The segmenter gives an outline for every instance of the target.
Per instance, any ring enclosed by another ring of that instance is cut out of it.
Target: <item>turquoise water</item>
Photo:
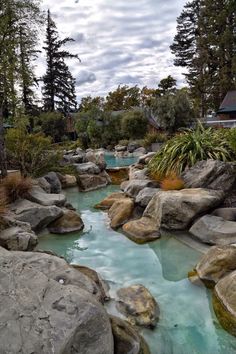
[[[137,161],[137,157],[123,157],[125,158],[116,157],[112,154],[105,154],[105,159],[107,163],[107,167],[119,167],[128,166],[135,163]]]
[[[68,235],[45,235],[40,238],[39,248],[53,251],[65,257],[69,262],[85,265],[97,270],[109,284],[111,297],[115,298],[115,291],[119,288],[133,284],[142,284],[148,288],[154,296],[159,304],[161,312],[160,322],[155,330],[141,330],[149,344],[152,354],[236,354],[236,339],[223,330],[215,317],[211,304],[211,293],[206,289],[192,285],[186,277],[189,270],[191,270],[199,259],[201,254],[178,241],[173,236],[166,236],[148,245],[137,245],[121,234],[110,229],[108,217],[106,213],[96,210],[92,206],[117,189],[114,185],[101,190],[85,193],[80,193],[75,189],[71,189],[66,192],[69,201],[81,212],[85,225],[85,231]],[[116,313],[113,301],[108,306],[109,312]]]

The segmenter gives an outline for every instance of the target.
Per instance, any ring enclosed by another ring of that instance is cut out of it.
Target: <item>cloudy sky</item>
[[[156,87],[160,79],[170,74],[178,80],[179,85],[183,85],[184,80],[181,74],[182,69],[173,66],[173,58],[170,52],[169,48],[176,30],[176,19],[187,0],[55,0],[42,0],[42,5],[44,9],[50,8],[53,17],[62,36],[71,36],[76,41],[67,48],[72,52],[80,55],[81,63],[74,61],[68,62],[70,68],[77,81],[77,91],[78,99],[86,95],[105,95],[120,84]],[[38,68],[39,74],[44,72],[44,57],[39,60]]]

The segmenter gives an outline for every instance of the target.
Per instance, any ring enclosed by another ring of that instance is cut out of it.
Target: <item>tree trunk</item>
[[[5,146],[4,135],[3,118],[3,104],[1,104],[0,107],[0,167],[1,177],[3,178],[7,176],[7,162]]]

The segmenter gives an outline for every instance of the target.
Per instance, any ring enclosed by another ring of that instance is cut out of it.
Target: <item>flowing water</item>
[[[114,186],[110,186],[103,189],[91,192],[81,193],[75,188],[68,190],[66,194],[69,201],[80,211],[86,227],[83,232],[66,235],[41,235],[38,248],[53,251],[65,257],[69,262],[85,265],[97,270],[109,284],[111,297],[115,298],[115,291],[119,288],[135,284],[142,284],[149,289],[159,304],[161,313],[158,325],[155,330],[141,330],[148,343],[152,354],[236,354],[236,339],[223,330],[219,324],[214,314],[211,303],[211,293],[204,288],[192,285],[187,278],[187,274],[194,266],[201,256],[199,252],[187,246],[171,235],[162,237],[161,239],[147,245],[137,245],[125,237],[122,233],[113,231],[109,226],[109,221],[106,213],[93,208],[94,205],[118,188]],[[108,309],[111,313],[116,314],[114,302],[108,303]]]

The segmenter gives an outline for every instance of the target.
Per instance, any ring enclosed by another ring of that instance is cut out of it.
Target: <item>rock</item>
[[[236,245],[229,245],[225,246],[214,246],[209,249],[207,253],[203,255],[203,256],[196,266],[196,270],[199,277],[206,285],[213,286],[222,278],[227,275],[232,271],[236,270]]]
[[[141,147],[140,143],[137,142],[137,141],[133,141],[128,144],[127,149],[129,153],[132,153],[137,149]]]
[[[130,181],[125,181],[121,183],[120,187],[121,191],[124,191],[128,185],[129,185]]]
[[[48,174],[44,176],[44,177],[50,185],[51,187],[51,193],[61,193],[62,189],[62,186],[60,181],[56,173],[54,172],[49,172]]]
[[[100,169],[95,163],[91,162],[86,162],[88,163],[77,164],[73,165],[75,166],[77,171],[79,175],[90,175],[88,174],[94,175],[94,174],[96,175],[100,173],[101,172]]]
[[[70,210],[64,210],[64,215],[62,216],[58,219],[52,222],[48,227],[48,228],[51,233],[60,234],[64,234],[82,230],[84,228],[84,224],[80,216],[77,212]]]
[[[150,152],[146,154],[139,157],[138,159],[138,163],[143,164],[148,164],[148,163],[156,153],[154,152]]]
[[[123,198],[125,199],[120,199],[114,202],[110,209],[109,210],[108,214],[111,220],[111,224],[110,222],[111,227],[115,229],[121,226],[131,218],[134,208],[134,201],[130,198]]]
[[[160,238],[160,233],[158,229],[155,221],[149,218],[143,217],[139,218],[141,219],[130,221],[123,225],[123,230],[126,236],[133,241],[139,244],[143,244],[149,242],[154,241],[159,238]]]
[[[211,215],[215,215],[216,216],[221,217],[226,220],[231,221],[236,221],[236,208],[217,208],[219,209],[215,209]]]
[[[50,183],[45,179],[47,178],[41,177],[39,178],[37,178],[37,180],[39,187],[40,187],[47,193],[51,193],[51,187]]]
[[[126,151],[127,150],[127,146],[118,145],[116,146],[115,147],[115,151],[120,152]]]
[[[75,176],[74,175],[70,175],[66,174],[65,176],[64,174],[64,179],[63,188],[69,188],[77,186],[77,180]]]
[[[163,228],[170,230],[186,230],[189,226],[198,215],[218,205],[221,201],[223,197],[223,193],[219,191],[215,191],[202,189],[184,189],[180,191],[165,191],[159,190],[153,197],[147,206],[141,219],[131,221],[124,225],[123,229],[126,235],[137,243],[145,243],[156,239],[160,237],[160,229]]]
[[[190,229],[190,233],[196,237],[199,240],[204,243],[215,245],[226,245],[236,243],[236,222],[228,221],[224,220],[223,218],[212,215],[206,215],[197,220],[194,224]]]
[[[216,315],[222,327],[227,331],[236,337],[236,290],[235,292],[236,284],[236,271],[229,274],[221,279],[216,285],[214,289],[213,303],[213,307]]]
[[[17,251],[28,251],[33,250],[36,246],[38,242],[38,239],[34,232],[26,230],[18,226],[14,226],[16,227],[10,227],[0,232],[0,245],[8,250]]]
[[[112,182],[112,184],[119,185],[123,182],[129,179],[128,178],[129,167],[115,167],[113,168],[107,168],[106,170],[110,177]]]
[[[95,208],[105,210],[110,209],[113,204],[117,201],[126,197],[124,193],[120,192],[116,192],[114,193],[113,193],[107,197],[99,203],[95,205]]]
[[[73,153],[64,155],[63,157],[66,162],[71,163],[82,163],[84,162],[85,154],[86,153],[79,152],[77,153]]]
[[[10,254],[2,253],[0,259],[0,314],[1,320],[5,325],[0,327],[0,340],[2,353],[18,353],[53,354],[58,353],[65,354],[69,353],[104,354],[114,354],[113,338],[109,319],[102,305],[88,292],[83,289],[76,286],[70,285],[65,286],[50,278],[42,272],[37,270],[35,266],[28,265],[25,260],[23,261],[13,252],[7,252]],[[27,255],[26,252],[21,255]]]
[[[122,320],[119,318],[112,316],[110,317],[114,341],[114,354],[150,354],[148,346],[142,336],[136,331],[134,327],[130,325],[127,321]]]
[[[85,159],[86,161],[94,163],[99,167],[101,171],[105,169],[106,167],[106,163],[105,159],[104,152],[103,150],[96,150],[94,151],[90,151],[86,152]]]
[[[29,223],[34,231],[37,230],[37,231],[46,227],[52,222],[58,218],[63,215],[62,209],[56,206],[42,206],[38,204],[31,202],[27,200],[19,200],[14,203],[10,205],[10,209],[15,213],[15,217],[17,220]]]
[[[142,207],[146,207],[148,205],[152,198],[160,189],[148,187],[147,187],[143,189],[142,189],[138,194],[135,199],[135,201],[136,203],[141,205]]]
[[[158,191],[151,200],[144,212],[144,216],[155,220],[158,227],[164,228],[170,230],[186,230],[189,226],[199,215],[208,211],[220,204],[225,195],[220,191],[207,190],[199,188],[197,189],[183,189],[179,191],[174,190],[168,191]]]
[[[142,168],[138,168],[141,166],[139,165],[131,165],[129,169],[129,180],[149,180],[148,175],[148,170],[147,168],[143,168],[143,167],[141,164]]]
[[[57,256],[42,252],[16,252],[15,255],[32,267],[45,274],[49,278],[54,280],[65,286],[72,285],[87,291],[91,294],[95,296],[97,300],[103,303],[104,301],[104,290],[101,284],[96,283],[96,281],[82,271],[81,271],[79,265],[78,267],[68,264],[65,259],[61,258]]]
[[[186,188],[204,188],[216,190],[222,190],[226,192],[232,189],[234,185],[236,180],[235,167],[233,164],[219,161],[217,160],[205,160],[197,163],[191,168],[183,173],[181,176],[184,181]]]
[[[138,157],[142,156],[146,154],[146,149],[144,147],[140,147],[138,148],[133,151],[133,155],[134,157]]]
[[[152,181],[147,179],[148,180],[139,180],[135,179],[130,181],[127,184],[124,189],[125,194],[126,194],[130,197],[131,197],[135,198],[141,190],[142,190],[147,187],[155,187],[156,183]]]
[[[27,199],[38,204],[45,206],[49,206],[53,205],[62,206],[65,204],[66,200],[66,198],[64,194],[51,194],[45,193],[45,192],[42,188],[38,186],[34,186],[27,194]]]
[[[100,175],[102,174],[98,175],[83,174],[78,177],[78,185],[81,191],[89,191],[94,190],[107,186],[110,182],[107,177],[108,176]]]
[[[122,314],[126,316],[129,323],[136,325],[145,327],[154,328],[156,325],[159,318],[160,311],[158,306],[155,300],[148,290],[144,286],[140,285],[133,285],[126,288],[123,288],[117,291],[119,301],[117,303],[116,307]]]

